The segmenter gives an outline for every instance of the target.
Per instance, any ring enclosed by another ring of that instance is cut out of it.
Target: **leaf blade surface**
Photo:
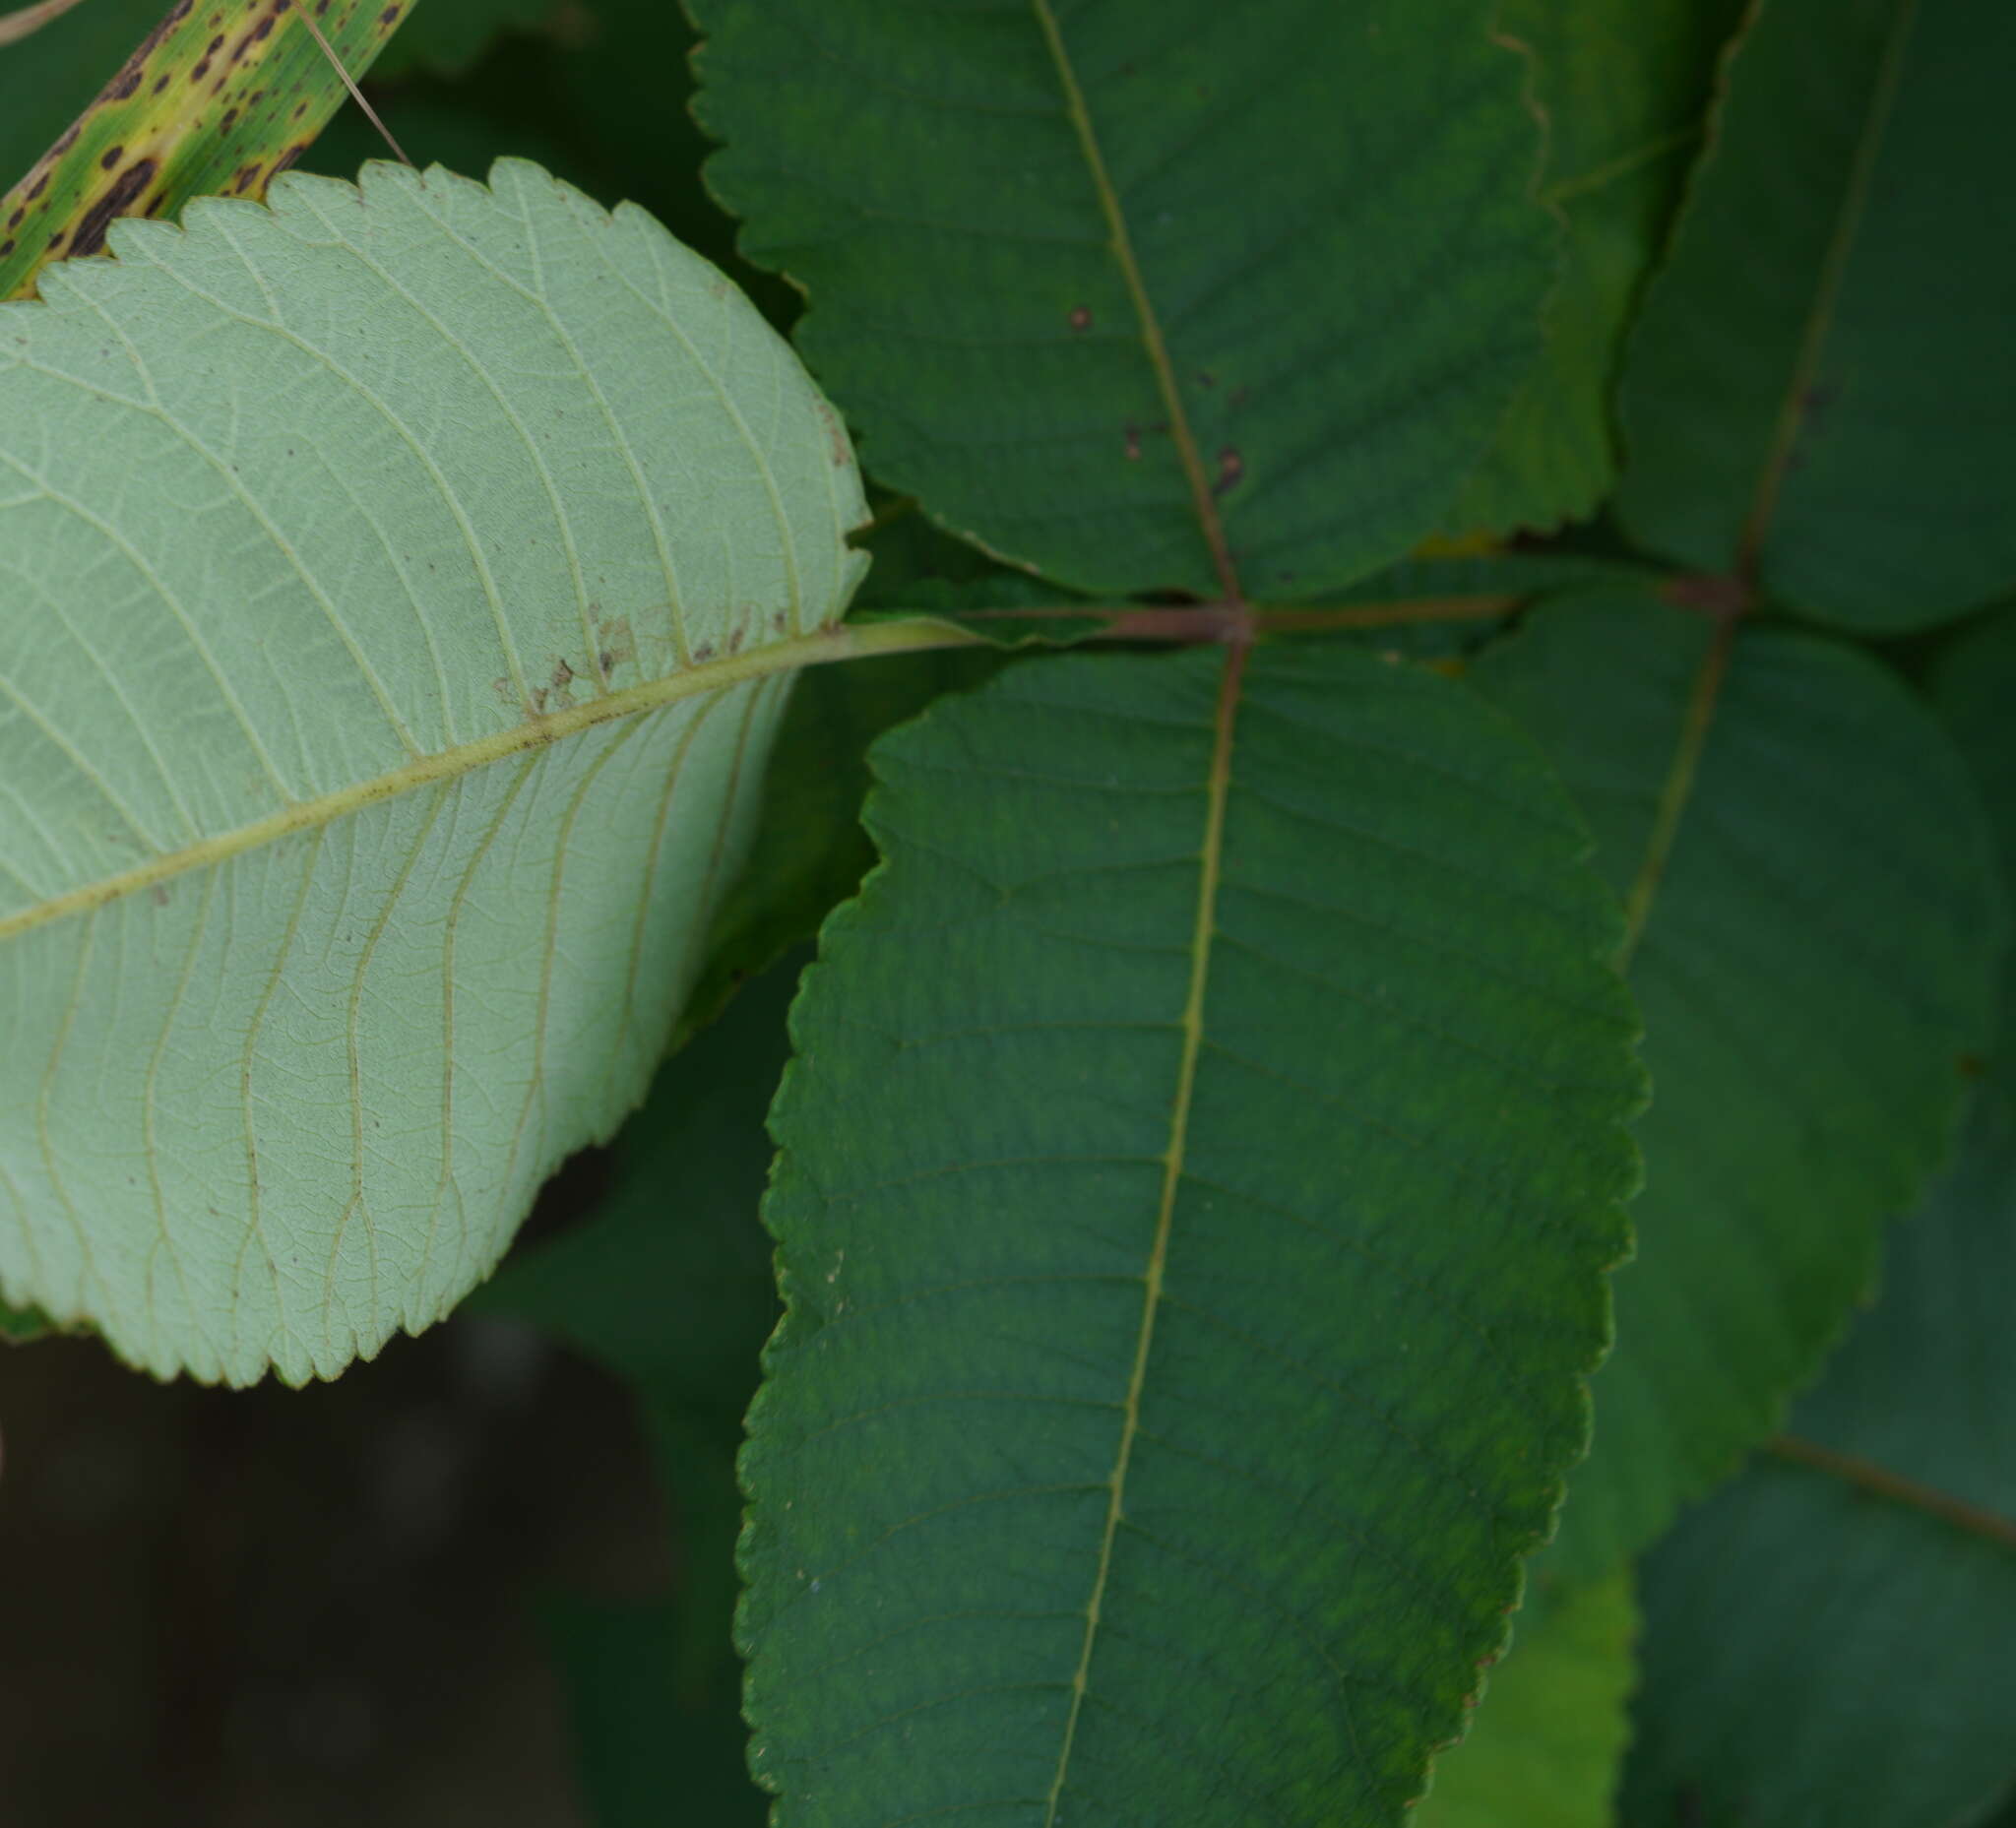
[[[2016,155],[2000,80],[2016,54],[2016,16],[1989,0],[1767,0],[1739,41],[1669,264],[1650,288],[1625,370],[1621,402],[1628,460],[1618,498],[1622,520],[1648,548],[1702,571],[1754,573],[1766,593],[1815,617],[1871,633],[1922,627],[1989,600],[2016,583],[2016,531],[2004,509],[2016,442],[2016,386],[2002,348],[2016,299],[2016,242],[1979,222],[1977,174],[2006,170]]]
[[[1654,1101],[1638,1124],[1648,1177],[1633,1210],[1638,1255],[1617,1280],[1618,1344],[1596,1380],[1597,1431],[1549,1554],[1566,1576],[1592,1580],[1647,1546],[1677,1510],[1773,1429],[1873,1281],[1883,1226],[1919,1197],[1950,1147],[1965,1097],[1965,1064],[1984,1043],[2004,919],[1988,833],[1966,772],[1926,711],[1871,658],[1823,640],[1769,628],[1732,629],[1627,589],[1548,605],[1473,667],[1472,678],[1542,742],[1599,837],[1599,862],[1632,912],[1631,982],[1645,1016]]]
[[[1195,0],[1088,7],[1036,4],[999,11],[701,5],[699,119],[729,145],[709,164],[710,182],[745,223],[743,252],[804,284],[813,306],[798,336],[808,360],[873,446],[877,478],[917,496],[951,529],[1064,583],[1101,592],[1172,588],[1222,596],[1233,571],[1251,599],[1306,599],[1399,556],[1429,531],[1538,348],[1538,315],[1549,279],[1555,227],[1531,197],[1539,148],[1518,57],[1491,38],[1489,7],[1463,3],[1431,37],[1405,6],[1275,0],[1230,11]]]
[[[1208,650],[1149,662],[1092,656],[1025,663],[882,741],[868,821],[888,861],[830,922],[792,1019],[797,1050],[772,1117],[782,1151],[768,1205],[788,1305],[750,1422],[744,1636],[758,1774],[783,1790],[779,1821],[841,1824],[940,1807],[1015,1824],[1208,1813],[1222,1821],[1387,1822],[1419,1787],[1428,1746],[1450,1735],[1583,1431],[1578,1380],[1607,1333],[1601,1270],[1623,1246],[1617,1205],[1634,1172],[1617,1124],[1635,1098],[1631,1017],[1602,961],[1615,924],[1579,871],[1585,842],[1532,754],[1453,686],[1348,649],[1261,647],[1246,664]],[[1499,1050],[1514,1029],[1535,1050],[1513,1071]]]

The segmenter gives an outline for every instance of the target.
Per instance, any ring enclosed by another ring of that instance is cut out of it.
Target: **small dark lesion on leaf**
[[[151,890],[151,900],[156,907],[164,908],[170,905],[171,897],[168,887],[161,883],[155,883]]]
[[[72,256],[91,255],[102,247],[109,223],[114,218],[129,213],[130,206],[155,178],[159,165],[154,158],[142,158],[129,165],[80,219],[73,239]]]
[[[1124,428],[1125,436],[1125,455],[1128,461],[1137,462],[1141,460],[1142,454],[1141,434],[1138,427],[1130,423]]]
[[[828,434],[831,462],[835,468],[846,468],[851,457],[851,448],[845,430],[836,411],[824,400],[816,400],[815,407],[819,417]]]
[[[1211,486],[1213,497],[1222,496],[1238,483],[1243,475],[1243,457],[1236,446],[1227,445],[1220,450],[1217,456],[1218,473]]]
[[[1089,308],[1082,304],[1073,307],[1069,314],[1068,322],[1072,331],[1079,333],[1087,332],[1092,328],[1093,318]]]
[[[636,662],[637,655],[635,640],[630,619],[623,616],[601,617],[598,614],[593,616],[600,635],[600,644],[597,658],[600,673],[605,681],[615,666]]]

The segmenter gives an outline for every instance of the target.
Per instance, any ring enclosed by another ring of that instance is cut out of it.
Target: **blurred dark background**
[[[7,1618],[0,1632],[0,1820],[10,1828],[250,1828],[487,1823],[502,1828],[573,1828],[591,1821],[575,1780],[579,1755],[552,1647],[570,1607],[650,1600],[669,1586],[673,1542],[629,1396],[613,1378],[516,1321],[460,1316],[418,1340],[401,1338],[333,1384],[233,1392],[157,1383],[116,1363],[94,1339],[56,1339],[0,1351],[0,1554]]]

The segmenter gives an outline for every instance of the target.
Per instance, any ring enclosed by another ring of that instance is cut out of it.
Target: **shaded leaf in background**
[[[90,88],[57,94],[64,120],[29,156],[36,161],[0,202],[0,299],[29,293],[45,262],[101,251],[109,222],[119,217],[177,216],[188,199],[204,194],[262,197],[270,178],[294,160],[348,95],[341,77],[288,0],[160,0],[135,32],[131,6],[112,0],[101,17],[94,5],[81,6],[20,45],[0,49],[0,82],[10,109],[40,63],[60,80],[88,63]],[[406,12],[407,0],[332,0],[316,16],[327,44],[353,76],[367,69]],[[29,103],[30,118],[49,103],[38,96]]]
[[[1743,9],[1739,0],[1510,0],[1499,12],[1499,30],[1526,46],[1533,57],[1532,90],[1546,127],[1546,161],[1541,196],[1567,219],[1562,274],[1546,308],[1544,359],[1522,387],[1480,470],[1470,479],[1449,519],[1459,529],[1545,529],[1591,514],[1615,478],[1612,395],[1624,335],[1642,286],[1664,243],[1687,171],[1698,151],[1716,58]]]
[[[509,33],[553,35],[564,0],[411,0],[408,19],[373,68],[381,79],[394,79],[420,69],[451,76],[467,72],[498,38]],[[524,148],[497,148],[492,153],[523,152]]]
[[[1945,646],[1931,672],[1931,694],[1943,722],[1973,771],[1998,841],[2005,883],[2016,886],[2016,741],[2011,738],[2011,712],[2016,703],[2016,607],[2010,605],[1974,624]],[[1999,1094],[2016,1107],[2016,960],[2005,960],[1998,1030],[1986,1072]]]
[[[1521,1554],[1544,1531],[1587,1423],[1583,1382],[1609,1331],[1604,1269],[1620,1255],[1635,1162],[1622,1128],[1640,1094],[1630,1009],[1606,961],[1619,934],[1577,823],[1538,755],[1457,686],[1342,646],[1285,645],[1156,658],[1085,655],[1026,662],[880,741],[867,821],[887,861],[828,923],[791,1020],[797,1052],[771,1117],[782,1150],[767,1206],[788,1305],[750,1419],[742,1633],[758,1776],[782,1792],[777,1822],[837,1825],[962,1809],[975,1821],[1266,1820],[1341,1827],[1397,1821],[1504,1635]]]
[[[1873,1281],[1884,1224],[1916,1203],[1948,1150],[1963,1103],[1965,1061],[1984,1046],[2004,926],[1990,840],[1965,768],[1922,706],[1873,659],[1819,638],[1755,626],[1730,628],[1641,591],[1604,591],[1538,610],[1521,632],[1478,659],[1469,676],[1543,743],[1598,835],[1600,861],[1633,921],[1630,979],[1645,1021],[1654,1102],[1638,1125],[1647,1182],[1632,1210],[1638,1256],[1616,1281],[1618,1343],[1595,1382],[1597,1429],[1547,1559],[1565,1576],[1594,1579],[1640,1551],[1697,1495],[1775,1426]]]
[[[27,1342],[43,1336],[53,1329],[47,1316],[38,1309],[32,1307],[16,1307],[0,1300],[0,1340],[15,1343]]]
[[[789,664],[860,650],[881,630],[833,630],[862,562],[845,540],[865,510],[847,439],[789,351],[722,278],[634,209],[610,216],[530,165],[501,162],[488,189],[443,172],[372,166],[365,189],[290,176],[268,209],[219,200],[192,205],[188,230],[133,223],[114,233],[118,261],[71,263],[44,276],[50,302],[0,309],[0,542],[13,576],[0,630],[0,1281],[9,1299],[94,1321],[136,1362],[232,1380],[326,1373],[439,1315],[493,1265],[542,1178],[571,1151],[610,1132],[646,1090],[745,841]]]
[[[1613,1796],[1629,1734],[1627,1704],[1636,1676],[1633,1651],[1637,1622],[1631,1575],[1622,1571],[1589,1587],[1572,1588],[1533,1582],[1516,1618],[1511,1651],[1491,1672],[1483,1705],[1463,1741],[1436,1757],[1430,1792],[1410,1818],[1413,1828],[1611,1828]]]
[[[2007,73],[2016,66],[2016,10],[2001,0],[1764,0],[1736,51],[1669,264],[1653,284],[1628,358],[1621,401],[1628,460],[1618,506],[1633,535],[1662,555],[1705,572],[1757,571],[1767,593],[1813,615],[1865,631],[1916,629],[1988,600],[2016,583],[2016,516],[2008,512],[2016,456],[2016,364],[2008,359],[2008,325],[2016,315],[2016,239],[1991,213],[1996,177],[2016,166],[2016,116],[2007,105]]]
[[[1973,1828],[2016,1781],[2016,1695],[2009,1676],[2016,1622],[2016,1336],[2008,1297],[2016,1283],[2016,1125],[2006,1097],[1979,1101],[1958,1163],[1925,1209],[1892,1229],[1882,1300],[1857,1327],[1791,1422],[1796,1438],[1852,1460],[1846,1469],[1766,1456],[1689,1515],[1644,1564],[1643,1682],[1624,1792],[1626,1828],[1667,1828],[1677,1819],[1719,1828]],[[1933,1496],[1971,1509],[1939,1509]]]
[[[756,1386],[760,1352],[778,1314],[769,1239],[757,1216],[772,1157],[763,1117],[788,1053],[785,1018],[803,961],[796,958],[753,982],[728,1012],[661,1069],[648,1102],[619,1134],[609,1161],[610,1194],[588,1224],[512,1256],[467,1311],[529,1321],[598,1361],[632,1387],[679,1528],[681,1579],[675,1601],[654,1606],[566,1600],[547,1607],[545,1623],[563,1665],[597,1828],[672,1823],[761,1823],[767,1805],[748,1776],[740,1709],[741,1665],[732,1648],[733,1549],[742,1510],[733,1471],[743,1413]]]
[[[1539,130],[1521,95],[1522,60],[1492,38],[1488,0],[1459,0],[1433,34],[1399,1],[1270,0],[1231,9],[1212,0],[993,10],[698,1],[701,124],[728,144],[708,165],[711,184],[745,224],[741,248],[808,289],[799,347],[859,432],[878,479],[918,496],[940,522],[1062,582],[1105,594],[1167,587],[1218,597],[1236,568],[1250,598],[1308,599],[1395,557],[1431,529],[1534,358],[1557,225],[1532,199]]]
[[[859,822],[869,784],[867,748],[876,735],[915,715],[941,694],[977,685],[997,671],[1004,658],[986,650],[950,650],[902,655],[845,666],[812,668],[797,682],[779,727],[744,868],[723,897],[708,937],[707,962],[681,1022],[684,1033],[710,1020],[744,979],[774,964],[788,948],[810,940],[830,910],[852,894],[875,855]]]

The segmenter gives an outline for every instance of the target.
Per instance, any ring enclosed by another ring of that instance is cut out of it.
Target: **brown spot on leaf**
[[[72,255],[87,255],[97,252],[102,246],[109,223],[115,218],[128,212],[128,207],[153,179],[158,168],[157,159],[148,158],[137,160],[118,176],[104,193],[79,221],[72,243]]]
[[[1070,311],[1068,320],[1072,331],[1082,333],[1091,330],[1093,320],[1089,308],[1083,305],[1077,305]]]
[[[99,162],[102,169],[111,170],[118,164],[124,154],[123,144],[111,146],[101,157]]]
[[[1218,452],[1218,474],[1212,485],[1211,491],[1214,497],[1221,496],[1237,484],[1243,474],[1243,458],[1236,447],[1228,445]]]
[[[1139,429],[1130,423],[1125,428],[1125,456],[1130,461],[1139,462],[1142,456],[1142,447]]]
[[[170,893],[165,884],[157,883],[152,886],[151,899],[156,907],[164,908],[170,905]]]
[[[834,468],[845,468],[850,460],[851,450],[845,430],[836,412],[823,399],[814,402],[819,417],[828,434],[830,455]]]
[[[602,646],[599,658],[604,675],[615,665],[634,662],[637,657],[635,640],[631,624],[627,617],[616,616],[600,623],[602,634]]]

